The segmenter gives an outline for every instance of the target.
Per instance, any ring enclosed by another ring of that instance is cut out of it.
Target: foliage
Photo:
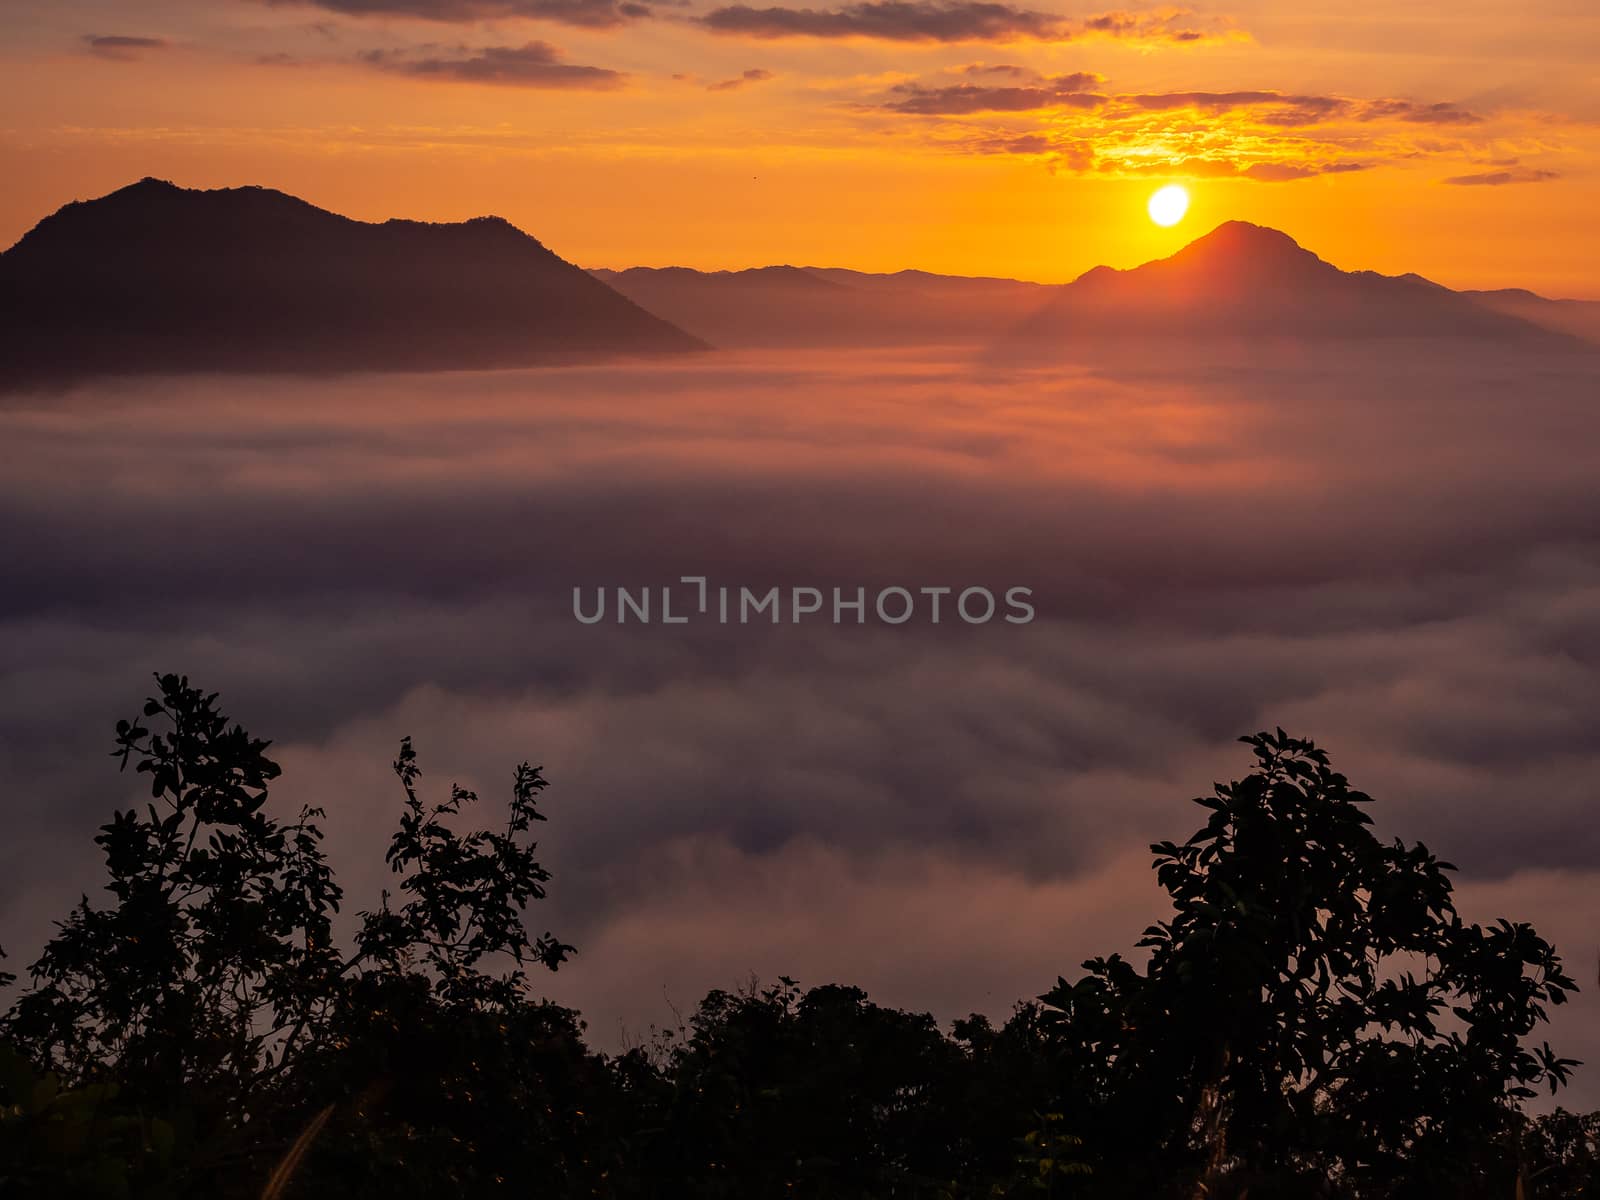
[[[0,1042],[0,1198],[51,1194],[65,1200],[119,1200],[136,1194],[151,1197],[169,1195],[179,1135],[172,1122],[145,1117],[121,1103],[115,1083],[102,1083],[67,1089],[55,1073],[37,1073],[15,1049]]]
[[[1051,1197],[1064,1193],[1067,1183],[1076,1178],[1092,1174],[1092,1167],[1078,1158],[1083,1140],[1061,1128],[1066,1118],[1060,1113],[1038,1113],[1038,1127],[1024,1135],[1018,1163],[1022,1170],[1021,1186],[1033,1192],[1041,1192]],[[1009,1195],[1015,1189],[1005,1189]]]
[[[413,954],[433,977],[437,994],[452,1004],[509,1006],[522,997],[527,983],[523,967],[534,962],[556,970],[572,949],[548,934],[531,939],[522,922],[523,909],[533,900],[544,899],[549,874],[534,857],[536,845],[519,841],[535,822],[547,819],[536,807],[537,794],[547,786],[540,770],[523,763],[517,767],[505,833],[477,831],[462,837],[448,823],[477,799],[476,794],[452,784],[449,799],[429,808],[419,799],[415,785],[420,774],[410,737],[406,737],[394,767],[406,794],[405,808],[385,859],[402,878],[400,889],[409,899],[398,911],[389,909],[387,892],[380,910],[365,914],[357,942],[361,958],[393,975],[406,969]],[[494,977],[481,968],[497,956],[510,956],[515,969]]]
[[[687,1037],[664,1062],[653,1107],[660,1133],[641,1147],[647,1174],[663,1182],[662,1194],[734,1197],[748,1195],[902,1195],[917,1186],[930,1188],[961,1172],[964,1158],[960,1126],[948,1097],[959,1079],[960,1055],[929,1016],[879,1008],[859,989],[829,985],[803,993],[791,979],[770,987],[735,993],[713,990],[691,1019]]]
[[[1600,1113],[1576,1115],[1558,1107],[1554,1112],[1530,1124],[1523,1138],[1522,1169],[1524,1193],[1529,1200],[1556,1196],[1564,1200],[1600,1200]]]
[[[77,1087],[114,1080],[127,1099],[154,1113],[184,1109],[195,1115],[204,1151],[191,1168],[212,1187],[242,1171],[257,1171],[290,1140],[308,1095],[327,1086],[331,1051],[350,1028],[368,1030],[381,1010],[372,999],[421,991],[429,1019],[511,1011],[527,1001],[525,965],[557,967],[571,949],[549,935],[531,938],[520,919],[525,904],[544,895],[545,872],[527,838],[545,782],[538,768],[518,766],[504,831],[457,834],[450,825],[477,796],[456,786],[444,802],[426,806],[417,793],[419,770],[408,738],[395,765],[406,799],[387,857],[406,902],[363,913],[349,950],[338,950],[333,930],[343,896],[322,849],[321,808],[303,808],[292,822],[282,822],[268,808],[268,785],[280,774],[267,746],[218,711],[215,696],[191,687],[186,678],[164,674],[138,720],[117,723],[115,758],[149,778],[151,801],[144,810],[118,811],[96,839],[104,854],[110,905],[80,900],[31,970],[32,981],[4,1020],[5,1034],[31,1058]],[[334,1055],[336,1064],[359,1062],[356,1055]]]
[[[1430,1196],[1465,1193],[1484,1180],[1476,1149],[1511,1136],[1518,1101],[1566,1081],[1573,1063],[1525,1040],[1574,989],[1552,947],[1525,924],[1466,925],[1453,907],[1450,870],[1423,846],[1381,841],[1371,832],[1366,797],[1330,768],[1326,752],[1279,732],[1246,738],[1257,758],[1256,772],[1197,801],[1211,816],[1187,842],[1153,845],[1158,881],[1171,897],[1175,915],[1145,933],[1151,960],[1142,972],[1116,955],[1085,964],[1089,974],[1072,985],[1063,981],[1045,998],[1070,1076],[1100,1107],[1106,1136],[1121,1128],[1155,1144],[1168,1173],[1196,1173],[1211,1185],[1232,1170],[1337,1180],[1376,1196],[1426,1175]]]
[[[685,1197],[995,1200],[1006,1197],[1509,1197],[1597,1200],[1597,1117],[1525,1118],[1520,1106],[1539,1087],[1559,1088],[1574,1066],[1532,1036],[1574,989],[1553,948],[1523,923],[1468,924],[1454,909],[1450,867],[1420,845],[1378,839],[1360,794],[1313,744],[1277,732],[1248,738],[1256,769],[1202,800],[1206,823],[1185,842],[1154,845],[1156,877],[1174,909],[1140,943],[1146,960],[1100,957],[998,1026],[976,1015],[943,1030],[930,1015],[877,1006],[858,988],[779,983],[711,993],[680,1028],[613,1058],[588,1048],[579,1014],[537,998],[529,970],[561,966],[573,948],[526,925],[550,878],[531,839],[546,781],[538,767],[518,766],[498,829],[471,828],[478,797],[459,786],[429,804],[409,738],[393,764],[404,797],[386,855],[395,887],[348,919],[313,807],[283,819],[269,801],[279,766],[204,693],[168,674],[138,720],[118,723],[115,756],[150,782],[150,803],[115,815],[96,840],[106,860],[106,902],[80,900],[35,963],[0,1029],[0,1197],[54,1192],[66,1197],[474,1198],[497,1193],[649,1200]]]

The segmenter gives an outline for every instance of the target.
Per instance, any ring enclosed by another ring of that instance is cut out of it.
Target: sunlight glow
[[[1161,226],[1168,227],[1175,225],[1184,217],[1190,202],[1188,192],[1183,186],[1174,184],[1162,187],[1151,196],[1148,203],[1148,212],[1152,221]]]

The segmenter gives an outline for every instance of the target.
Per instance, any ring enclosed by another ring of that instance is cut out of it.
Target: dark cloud
[[[463,23],[495,19],[522,18],[544,20],[593,29],[613,28],[652,15],[650,6],[625,0],[267,0],[271,3],[311,3],[326,10],[352,16],[410,17],[448,23]]]
[[[904,83],[891,88],[893,97],[880,106],[887,111],[924,115],[959,115],[983,112],[1020,112],[1062,107],[1092,108],[1105,104],[1106,96],[1084,91],[1100,82],[1100,77],[1089,73],[1073,74],[1042,78],[1028,85],[990,86],[969,84],[935,85]]]
[[[1067,20],[1056,15],[983,0],[871,0],[834,9],[734,6],[717,8],[700,19],[712,32],[763,39],[802,37],[828,39],[865,38],[893,41],[929,41],[945,43],[974,41],[1059,40],[1070,36]]]
[[[1445,178],[1442,182],[1452,185],[1469,186],[1502,186],[1511,184],[1548,182],[1560,178],[1559,173],[1551,170],[1519,167],[1494,171],[1462,175]]]
[[[1284,182],[1323,175],[1349,173],[1370,169],[1370,164],[1357,162],[1309,163],[1264,161],[1249,164],[1238,169],[1237,173],[1242,177],[1261,182]]]
[[[118,35],[87,35],[82,39],[91,52],[103,58],[118,61],[134,61],[142,57],[146,52],[166,49],[169,44],[165,39],[153,37]]]
[[[531,42],[519,47],[462,48],[454,54],[441,55],[426,51],[371,50],[360,55],[362,61],[379,69],[425,79],[534,88],[589,90],[614,90],[623,86],[627,77],[623,73],[598,67],[568,64],[561,49],[544,42]]]
[[[1050,134],[1002,131],[994,131],[967,138],[959,143],[960,147],[969,152],[983,154],[1011,154],[1035,156],[1058,155],[1063,152],[1062,139]],[[1086,142],[1080,142],[1081,152],[1077,161],[1082,170],[1092,166],[1094,159],[1092,147]]]
[[[1361,107],[1359,115],[1362,120],[1395,119],[1411,123],[1434,125],[1466,125],[1482,123],[1483,118],[1450,102],[1423,104],[1405,100],[1383,99],[1368,102]]]
[[[707,90],[712,91],[729,91],[741,88],[749,84],[768,81],[776,77],[772,71],[760,68],[753,68],[745,71],[739,76],[708,85]]]
[[[1084,32],[1121,39],[1168,42],[1181,45],[1211,40],[1219,35],[1213,32],[1197,28],[1187,22],[1196,15],[1189,10],[1165,10],[1152,12],[1115,11],[1085,18],[1081,26]]]
[[[1109,13],[1078,20],[1052,13],[981,0],[869,0],[832,9],[736,6],[717,8],[701,20],[715,32],[761,38],[808,37],[950,42],[1032,40],[1067,41],[1078,35],[1182,44],[1214,39],[1222,34],[1183,25],[1193,14],[1183,10],[1159,10]],[[1020,67],[981,68],[1001,72],[1021,71]]]

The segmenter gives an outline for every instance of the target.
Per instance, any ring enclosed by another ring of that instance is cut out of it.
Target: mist
[[[415,737],[427,783],[503,795],[517,760],[542,763],[551,781],[541,855],[556,877],[531,919],[579,947],[577,959],[539,985],[586,1014],[596,1043],[613,1048],[749,975],[860,983],[880,1002],[1001,1016],[1092,954],[1127,951],[1162,908],[1145,845],[1198,827],[1192,798],[1249,767],[1237,736],[1273,726],[1316,739],[1375,804],[1379,835],[1418,840],[1459,866],[1464,916],[1532,920],[1588,984],[1600,910],[1593,780],[1600,777],[1600,459],[1594,363],[1406,347],[1246,360],[1153,354],[1136,363],[1008,368],[953,355],[740,353],[646,365],[319,379],[158,378],[6,398],[0,410],[0,543],[10,582],[0,593],[0,761],[17,832],[0,845],[0,914],[14,961],[30,961],[56,918],[99,878],[93,830],[141,790],[109,757],[112,723],[137,712],[155,670],[185,671],[257,735],[271,737],[285,772],[274,801],[321,803],[352,911],[374,901],[384,881],[381,837],[400,799],[388,765],[403,734]],[[735,588],[1028,587],[1037,616],[1030,624],[944,622],[578,623],[572,589],[670,586],[686,575]],[[1600,1061],[1600,1011],[1589,989],[1557,1017],[1549,1039],[1566,1055]],[[1584,1068],[1564,1105],[1600,1105],[1600,1072]]]

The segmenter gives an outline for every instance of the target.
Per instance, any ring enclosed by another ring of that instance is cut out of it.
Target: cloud
[[[1080,37],[1105,37],[1124,41],[1181,45],[1239,35],[1231,29],[1199,29],[1183,23],[1195,14],[1175,9],[1109,13],[1077,20],[1062,15],[982,0],[867,0],[833,9],[735,6],[718,7],[700,20],[714,32],[763,39],[798,37],[942,42],[1068,41]]]
[[[1259,161],[1243,167],[1237,171],[1242,177],[1262,182],[1282,182],[1322,175],[1350,173],[1370,169],[1371,164],[1359,162],[1307,163]]]
[[[1115,11],[1085,18],[1079,26],[1085,36],[1100,36],[1127,41],[1184,45],[1224,39],[1236,39],[1245,36],[1228,26],[1205,28],[1199,27],[1197,14],[1187,9],[1163,9],[1150,11]]]
[[[1189,157],[1173,160],[1145,161],[1107,158],[1097,164],[1102,171],[1125,174],[1148,174],[1164,176],[1196,176],[1212,178],[1237,178],[1266,183],[1287,182],[1324,175],[1348,173],[1370,169],[1371,163],[1348,161],[1320,162],[1311,161],[1260,159],[1254,160],[1223,157]]]
[[[612,28],[653,15],[650,6],[625,0],[266,0],[272,4],[311,3],[328,11],[356,17],[409,17],[438,22],[458,23],[519,18],[545,20],[583,28],[600,29]]]
[[[1551,170],[1520,167],[1495,171],[1462,175],[1445,178],[1442,182],[1446,184],[1464,186],[1500,186],[1522,183],[1538,183],[1551,181],[1560,178],[1559,172]]]
[[[700,20],[711,32],[763,39],[802,37],[825,39],[861,38],[905,42],[928,41],[946,43],[974,41],[1063,40],[1070,35],[1066,20],[1056,15],[983,0],[870,0],[836,9],[734,6],[716,8]]]
[[[717,82],[706,86],[708,91],[718,92],[735,90],[752,83],[758,83],[768,81],[776,77],[770,69],[754,68],[745,71],[739,76]]]
[[[165,39],[153,37],[118,35],[87,35],[82,39],[92,53],[106,59],[123,62],[136,61],[150,51],[158,51],[168,48],[169,44]]]
[[[1093,166],[1094,158],[1092,146],[1088,141],[1073,143],[1075,153],[1069,151],[1065,140],[1046,133],[996,131],[978,134],[964,139],[958,144],[969,152],[983,154],[1011,154],[1033,156],[1055,156],[1068,155],[1072,169],[1086,170]]]
[[[1040,158],[1054,170],[1134,177],[1166,177],[1233,178],[1256,182],[1275,183],[1368,170],[1376,164],[1369,161],[1261,157],[1259,151],[1230,154],[1152,156],[1123,153],[1119,144],[1108,137],[1082,137],[1050,132],[992,130],[988,131],[966,131],[946,144],[948,148],[975,154],[1016,154]]]
[[[1193,109],[1212,114],[1237,110],[1254,109],[1264,110],[1260,119],[1269,124],[1293,125],[1312,124],[1346,113],[1350,103],[1338,97],[1288,94],[1272,91],[1244,91],[1222,92],[1189,91],[1121,96],[1118,100],[1147,111],[1167,111],[1179,109]]]
[[[1028,85],[996,86],[961,84],[933,86],[917,83],[897,84],[891,90],[894,97],[881,105],[885,111],[926,115],[958,115],[982,112],[1021,112],[1063,107],[1092,108],[1105,103],[1106,97],[1083,90],[1100,83],[1100,76],[1079,72],[1072,74],[1042,78]]]
[[[1394,119],[1410,123],[1436,125],[1473,125],[1482,123],[1485,119],[1450,102],[1422,104],[1406,100],[1383,99],[1366,102],[1360,109],[1359,118],[1365,120]]]
[[[1459,140],[1423,135],[1423,127],[1471,126],[1483,119],[1451,103],[1359,99],[1333,94],[1254,89],[1119,93],[1106,89],[1102,77],[1084,74],[1067,87],[1019,68],[978,63],[939,76],[897,83],[889,95],[858,104],[857,111],[927,117],[920,132],[931,147],[957,153],[1029,155],[1054,169],[1128,176],[1173,175],[1231,178],[1273,183],[1365,170],[1427,155],[1448,154],[1457,159],[1467,147]],[[1029,129],[1020,114],[1049,113]]]
[[[625,85],[627,76],[614,70],[565,63],[563,51],[548,43],[535,41],[519,47],[462,48],[456,56],[441,56],[389,50],[371,50],[360,55],[362,61],[379,69],[424,79],[533,88],[586,90],[615,90]]]
[[[1410,101],[1388,100],[1360,101],[1338,96],[1287,93],[1270,90],[1242,90],[1234,91],[1184,91],[1122,95],[1115,99],[1140,111],[1161,112],[1189,109],[1212,115],[1240,111],[1249,112],[1264,125],[1290,127],[1325,123],[1348,117],[1362,121],[1395,120],[1414,124],[1461,125],[1482,123],[1482,118],[1451,103],[1419,104]]]

